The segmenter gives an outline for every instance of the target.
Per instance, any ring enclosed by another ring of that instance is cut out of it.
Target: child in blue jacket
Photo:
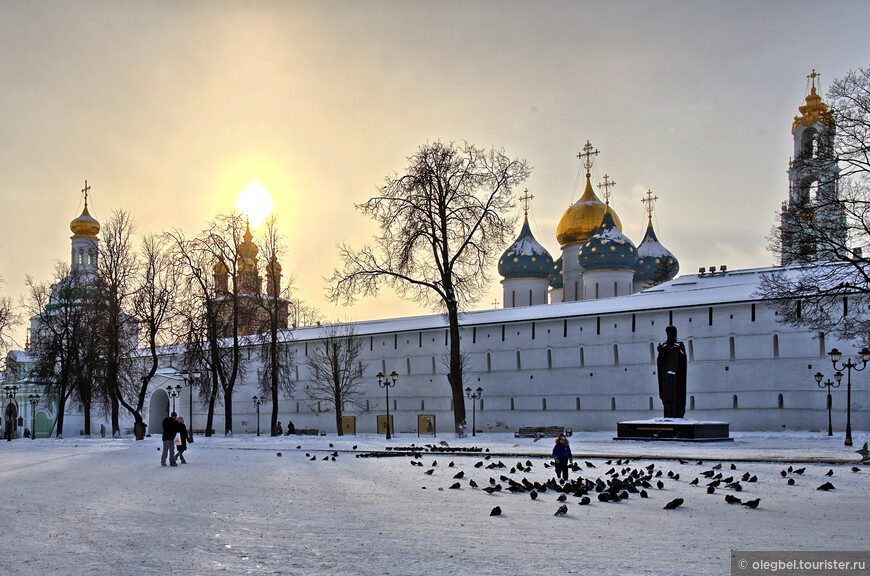
[[[564,481],[568,481],[568,467],[569,463],[573,458],[569,443],[564,434],[560,434],[555,443],[552,453],[555,463],[556,478]]]

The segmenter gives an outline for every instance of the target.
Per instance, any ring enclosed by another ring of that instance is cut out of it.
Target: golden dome
[[[228,274],[229,270],[227,266],[224,261],[219,261],[214,267],[214,273],[217,274]]]
[[[586,173],[586,188],[580,199],[566,210],[559,221],[556,232],[557,240],[563,248],[569,244],[585,242],[595,233],[600,226],[605,213],[610,213],[617,228],[622,231],[621,221],[613,209],[599,199],[592,189],[589,173]]]
[[[243,237],[244,241],[238,246],[238,254],[241,259],[245,259],[256,260],[258,253],[258,248],[252,241],[253,236],[250,231],[249,225],[247,225],[245,233]]]
[[[817,94],[815,85],[813,85],[809,94],[805,99],[805,104],[798,107],[799,111],[801,115],[794,118],[792,133],[800,125],[810,126],[818,121],[824,124],[830,124],[833,120],[832,115],[827,106],[822,100],[820,96]]]
[[[101,228],[100,223],[89,214],[87,206],[87,200],[85,200],[84,210],[80,216],[70,222],[70,229],[73,233],[75,237],[96,237]]]
[[[277,260],[275,255],[273,255],[267,267],[268,272],[271,274],[275,274],[280,275],[282,271],[282,267]]]

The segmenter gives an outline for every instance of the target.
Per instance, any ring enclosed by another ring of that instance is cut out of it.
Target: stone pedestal
[[[729,422],[699,421],[689,419],[669,418],[657,418],[655,419],[618,422],[616,440],[672,441],[697,442],[729,441],[733,440],[729,435]]]

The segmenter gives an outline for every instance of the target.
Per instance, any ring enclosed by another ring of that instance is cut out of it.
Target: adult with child
[[[180,437],[180,441],[176,453],[176,460],[180,460],[183,465],[187,463],[183,455],[187,449],[188,433],[183,417],[178,417],[177,422],[177,427]]]
[[[162,422],[162,426],[163,430],[162,434],[163,448],[161,460],[161,466],[167,466],[167,455],[169,459],[170,466],[177,466],[175,453],[174,442],[175,437],[178,432],[177,412],[172,412],[170,416],[166,417]]]

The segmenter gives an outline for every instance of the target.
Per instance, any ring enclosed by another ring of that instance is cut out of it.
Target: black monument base
[[[733,441],[729,436],[729,422],[702,421],[674,418],[660,418],[647,420],[618,422],[616,440],[671,441],[698,442]]]

